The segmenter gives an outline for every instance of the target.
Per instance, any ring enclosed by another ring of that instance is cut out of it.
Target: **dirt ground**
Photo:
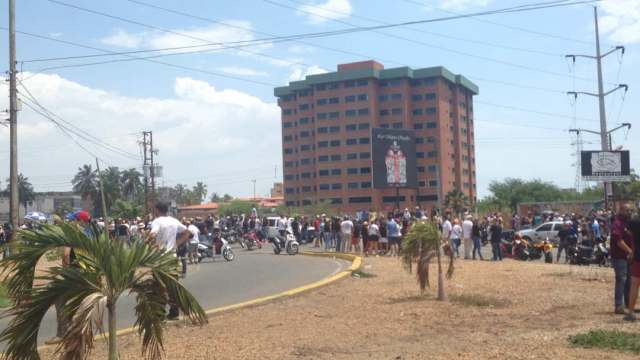
[[[420,298],[415,276],[405,272],[397,258],[364,258],[363,271],[375,277],[350,277],[333,284],[299,296],[255,307],[217,315],[205,327],[195,327],[182,324],[168,326],[165,336],[166,358],[173,359],[514,359],[638,359],[637,355],[613,351],[572,348],[567,342],[567,336],[591,329],[618,329],[639,332],[640,324],[624,324],[620,315],[612,315],[612,270],[521,262],[457,261],[454,277],[445,283],[449,301],[441,302],[434,300],[436,282],[434,266],[431,279],[432,287]],[[141,359],[139,338],[132,335],[119,338],[121,359]],[[100,340],[91,359],[106,359],[104,341]],[[45,352],[44,358],[51,358],[50,352]]]

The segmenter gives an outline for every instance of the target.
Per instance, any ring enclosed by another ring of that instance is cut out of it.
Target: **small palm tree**
[[[414,224],[407,234],[403,239],[402,248],[402,260],[408,272],[412,272],[413,263],[416,262],[417,266],[417,277],[420,288],[422,294],[429,285],[429,265],[433,257],[437,257],[438,271],[438,300],[445,300],[446,296],[444,288],[444,282],[442,270],[441,258],[440,241],[441,235],[436,224],[431,221],[421,221]],[[454,270],[454,261],[453,252],[448,248],[449,244],[445,244],[445,253],[449,258],[449,264],[447,272],[447,278],[452,277]]]
[[[121,174],[122,189],[123,195],[127,197],[127,199],[131,201],[142,189],[142,181],[141,183],[142,174],[138,170],[134,168],[130,168],[122,171]]]
[[[21,173],[17,176],[18,194],[19,202],[24,208],[25,215],[27,212],[27,208],[29,203],[35,199],[35,192],[33,186],[30,182],[28,178]],[[7,179],[7,185],[6,192],[8,193],[10,190],[10,179]]]
[[[452,210],[458,217],[461,215],[465,208],[469,207],[470,203],[469,197],[461,191],[456,189],[451,191],[445,195],[445,199],[444,203],[446,207]]]
[[[142,338],[142,354],[150,359],[159,359],[163,352],[163,320],[170,297],[193,323],[202,324],[206,323],[206,315],[197,301],[178,281],[177,259],[173,255],[142,242],[135,242],[129,247],[120,242],[111,242],[105,234],[93,239],[72,223],[58,226],[45,225],[42,229],[21,231],[19,235],[21,240],[17,252],[1,261],[0,266],[9,276],[6,282],[7,289],[16,304],[7,314],[13,319],[0,334],[0,342],[6,342],[4,358],[22,360],[39,358],[37,351],[37,340],[40,324],[48,309],[61,299],[65,302],[64,310],[71,321],[68,329],[57,349],[64,359],[85,359],[93,348],[94,331],[103,329],[103,315],[106,310],[108,320],[109,348],[109,359],[114,360],[118,358],[117,345],[116,303],[119,297],[127,293],[135,295],[136,326]],[[35,264],[46,252],[71,246],[76,252],[78,266],[53,267],[37,278],[40,285],[33,285]]]
[[[72,181],[73,191],[80,194],[83,200],[85,200],[88,198],[92,198],[96,196],[98,185],[97,174],[91,165],[85,164],[82,168],[78,168],[78,171],[74,177]]]

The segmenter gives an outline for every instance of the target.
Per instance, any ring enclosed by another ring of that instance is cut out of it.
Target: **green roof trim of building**
[[[277,87],[274,90],[274,96],[280,97],[292,94],[297,91],[309,89],[314,85],[335,82],[371,78],[382,80],[401,78],[420,79],[425,78],[442,77],[469,90],[476,96],[479,92],[478,86],[464,76],[454,74],[442,66],[417,69],[412,69],[408,67],[403,67],[379,70],[371,68],[365,68],[346,70],[322,74],[309,75],[303,80],[290,82],[289,86]]]

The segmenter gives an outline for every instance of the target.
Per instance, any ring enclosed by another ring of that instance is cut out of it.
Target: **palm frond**
[[[424,292],[427,287],[430,287],[429,278],[429,269],[431,261],[436,255],[436,251],[430,251],[423,257],[418,261],[416,274],[418,282],[419,283],[421,292]]]
[[[103,320],[107,302],[107,296],[100,292],[94,292],[82,298],[78,298],[66,306],[65,311],[69,314],[73,314],[70,322],[69,327],[56,351],[57,353],[61,353],[61,358],[65,360],[78,360],[85,359],[93,347],[94,334],[98,331],[104,332]]]
[[[160,358],[164,351],[162,338],[163,334],[162,322],[165,315],[165,311],[168,301],[166,293],[159,283],[151,279],[147,279],[136,283],[130,291],[136,294],[136,304],[135,309],[136,317],[136,321],[135,325],[138,329],[138,333],[142,338],[142,355],[149,359],[156,359]]]

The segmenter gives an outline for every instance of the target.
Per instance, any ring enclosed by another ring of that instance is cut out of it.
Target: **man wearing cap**
[[[157,217],[153,220],[147,242],[148,242],[167,252],[175,253],[178,247],[183,244],[189,239],[191,232],[187,231],[187,227],[174,218],[168,215],[169,205],[164,202],[157,202],[155,208]],[[177,320],[179,316],[179,310],[174,301],[170,298],[170,306],[169,313],[167,317],[168,320]]]

